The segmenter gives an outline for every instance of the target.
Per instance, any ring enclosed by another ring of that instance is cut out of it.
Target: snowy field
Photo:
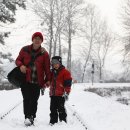
[[[82,86],[86,88],[113,88],[122,87],[120,88],[125,87],[130,87],[130,83],[93,83],[93,86],[92,83],[79,83],[75,86],[79,85],[77,86]]]
[[[5,113],[15,106],[20,103],[17,107],[10,112],[5,118],[1,119],[0,120],[0,129],[3,130],[28,130],[26,129],[33,130],[81,130],[85,130],[85,127],[81,124],[86,124],[88,129],[89,130],[130,130],[130,105],[124,105],[113,100],[108,98],[104,98],[97,95],[97,94],[85,91],[83,91],[85,87],[90,87],[91,84],[74,84],[72,87],[72,91],[70,95],[69,100],[70,101],[66,102],[66,107],[68,115],[68,123],[66,124],[62,122],[57,124],[53,126],[49,126],[49,115],[50,111],[49,108],[49,104],[50,102],[48,89],[46,89],[45,94],[44,96],[40,96],[38,104],[38,108],[37,117],[35,121],[35,126],[27,127],[24,126],[24,119],[22,103],[22,96],[20,90],[21,89],[7,91],[3,90],[4,91],[0,91],[0,117]],[[108,87],[110,84],[109,85],[104,84],[98,84],[100,88],[100,86]],[[130,85],[126,84],[120,84],[121,87],[122,86],[125,87],[125,86],[129,87]],[[117,85],[111,84],[112,88],[113,87],[119,86],[119,85],[119,84]]]

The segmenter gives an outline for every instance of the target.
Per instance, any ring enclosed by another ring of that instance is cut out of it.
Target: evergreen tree
[[[25,9],[26,5],[25,7],[25,0],[0,0],[0,46],[4,46],[5,45],[4,38],[8,37],[10,33],[11,32],[7,32],[2,29],[4,28],[6,24],[9,24],[14,23],[16,19],[15,20],[15,16],[14,18],[17,8],[18,7],[20,7]],[[0,64],[3,64],[2,59],[7,59],[11,62],[13,59],[10,57],[12,56],[11,53],[7,53],[7,54],[2,52],[0,48]],[[2,70],[0,65],[0,75],[3,71],[3,68]]]

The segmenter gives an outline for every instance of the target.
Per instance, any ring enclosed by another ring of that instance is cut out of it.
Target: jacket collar
[[[36,53],[40,51],[41,50],[41,46],[36,50],[33,49],[33,44],[31,44],[31,51],[36,52]]]
[[[41,52],[41,48],[43,48],[41,46],[36,50],[33,49],[33,44],[29,45],[28,49],[29,47],[29,52],[30,52],[34,51],[32,52],[37,53]]]
[[[65,68],[62,64],[59,68],[58,70],[57,68],[57,70],[53,68],[52,70],[54,73],[54,71],[58,72]]]

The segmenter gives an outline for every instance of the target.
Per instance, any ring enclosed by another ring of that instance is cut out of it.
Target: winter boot
[[[31,117],[25,119],[24,123],[26,126],[30,126],[34,124],[34,120],[33,116],[29,116]]]
[[[50,126],[53,126],[55,124],[53,123],[49,123]]]
[[[26,118],[24,122],[25,126],[31,126],[32,124],[29,118]]]
[[[34,119],[32,115],[30,118],[30,121],[33,126],[34,124]]]

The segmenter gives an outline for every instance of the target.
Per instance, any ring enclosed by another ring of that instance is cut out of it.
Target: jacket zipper
[[[54,75],[54,83],[53,92],[54,97],[55,95],[56,87],[56,83],[57,73],[55,70]]]

